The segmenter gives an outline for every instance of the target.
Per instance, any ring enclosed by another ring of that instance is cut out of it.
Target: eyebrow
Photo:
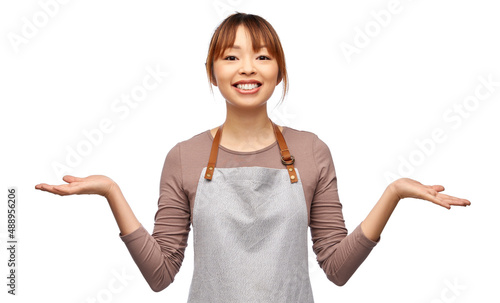
[[[234,45],[230,48],[236,49],[240,49],[242,48],[238,45]],[[266,45],[262,45],[257,49],[267,48],[267,47]]]

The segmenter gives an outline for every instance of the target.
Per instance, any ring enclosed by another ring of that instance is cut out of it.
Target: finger
[[[44,186],[48,192],[55,193],[53,194],[63,195],[64,193],[58,186],[52,185],[53,186],[49,185],[48,186]]]
[[[51,186],[45,183],[40,183],[42,184],[38,184],[34,187],[37,189],[44,191],[48,191],[48,187],[49,189],[50,187]]]
[[[43,189],[43,184],[45,183],[39,183],[41,184],[37,184],[35,185],[35,189],[39,189],[39,190]]]
[[[445,190],[444,186],[440,185],[434,185],[430,186],[430,187],[438,192],[440,192]]]
[[[58,186],[53,186],[53,190],[57,193],[64,195],[71,195],[72,193],[72,189],[67,185],[56,185]]]
[[[39,189],[44,191],[62,196],[66,194],[65,193],[60,187],[61,185],[56,186],[54,185],[50,185],[45,183],[41,183],[39,187]]]
[[[469,200],[456,198],[452,198],[454,199],[449,199],[445,200],[451,205],[458,206],[469,206],[471,204]]]
[[[35,186],[36,189],[40,189],[40,190],[52,192],[57,185],[51,185],[44,183],[40,183]],[[66,185],[65,183],[64,185]]]
[[[439,196],[438,197],[447,203],[451,205],[462,206],[467,206],[471,204],[471,203],[469,200],[456,197],[444,194],[439,194]]]
[[[436,204],[446,208],[449,209],[452,207],[445,201],[429,193],[430,194],[425,195],[425,199]]]
[[[84,179],[70,175],[65,175],[64,177],[63,175],[63,180],[66,182],[70,183],[73,182],[81,181]]]
[[[66,194],[67,195],[79,194],[83,194],[86,193],[85,185],[79,182],[73,182],[73,183],[61,185],[56,186],[56,190],[57,190]]]

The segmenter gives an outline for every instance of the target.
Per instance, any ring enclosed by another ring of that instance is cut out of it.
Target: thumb
[[[440,185],[433,185],[430,187],[438,192],[444,191],[445,187],[444,189],[444,186]]]
[[[84,179],[70,175],[67,175],[63,176],[63,178],[64,181],[69,183],[78,181],[82,181]]]

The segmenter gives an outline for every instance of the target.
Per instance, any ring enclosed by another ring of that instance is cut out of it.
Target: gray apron
[[[222,127],[219,128],[213,142],[209,163],[201,172],[195,199],[193,213],[193,222],[194,270],[189,294],[188,303],[227,302],[235,303],[244,302],[289,302],[312,303],[313,298],[308,269],[307,242],[308,221],[305,197],[298,170],[293,167],[294,159],[290,154],[279,128],[271,121],[280,149],[282,162],[287,169],[256,167],[215,168]]]

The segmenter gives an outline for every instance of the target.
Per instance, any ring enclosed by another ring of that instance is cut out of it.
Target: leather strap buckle
[[[281,156],[281,162],[285,165],[290,165],[294,164],[295,159],[293,155],[290,156],[291,159],[289,160],[285,160],[284,157],[285,156]]]

